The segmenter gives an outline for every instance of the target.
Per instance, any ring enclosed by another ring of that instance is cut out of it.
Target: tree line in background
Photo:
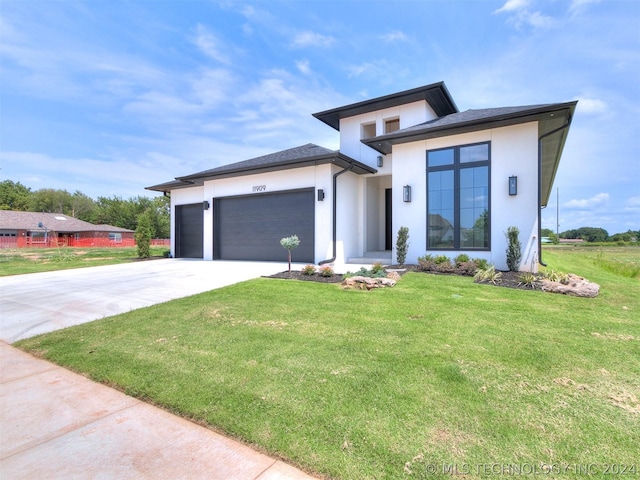
[[[145,213],[149,220],[152,238],[170,238],[170,198],[162,196],[151,198],[140,196],[134,198],[124,199],[115,195],[109,198],[105,197],[98,197],[96,201],[79,191],[72,193],[67,191],[47,188],[34,191],[18,182],[6,180],[0,182],[0,210],[7,210],[56,213],[60,213],[95,224],[106,224],[132,230],[137,230],[140,215]]]
[[[640,230],[629,230],[623,233],[617,233],[613,235],[609,235],[605,229],[592,227],[582,227],[577,229],[573,229],[562,232],[558,235],[549,228],[542,229],[541,236],[549,238],[553,243],[557,243],[558,239],[580,239],[586,242],[636,242],[640,240]]]

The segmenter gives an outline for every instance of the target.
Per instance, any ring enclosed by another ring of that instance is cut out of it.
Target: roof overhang
[[[372,174],[377,172],[377,170],[367,165],[339,152],[331,152],[333,153],[298,159],[294,159],[257,166],[245,166],[233,167],[233,164],[221,171],[209,171],[181,177],[177,177],[175,181],[168,182],[158,185],[146,187],[146,189],[165,193],[179,189],[203,185],[205,181],[266,173],[327,164],[333,164],[342,168],[347,168],[351,167],[352,172],[358,174]]]
[[[443,81],[433,84],[352,104],[328,110],[313,114],[313,116],[326,124],[339,131],[341,119],[419,101],[426,101],[438,117],[441,117],[458,111],[457,107],[446,87]]]
[[[553,185],[569,130],[577,103],[576,101],[565,104],[565,109],[552,112],[545,118],[540,120],[538,124],[539,138],[540,174],[540,207],[546,207],[552,191]]]
[[[397,131],[393,133],[361,140],[366,145],[383,154],[390,154],[394,145],[478,131],[536,121],[543,122],[553,118],[557,119],[567,115],[572,116],[577,102],[570,102],[561,104],[544,105],[523,109],[513,112],[503,113],[460,121],[448,122],[446,118],[440,118],[409,128]],[[457,115],[463,116],[466,112]]]

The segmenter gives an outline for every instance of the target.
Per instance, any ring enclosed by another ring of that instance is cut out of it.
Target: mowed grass
[[[475,284],[468,278],[409,272],[394,288],[374,291],[343,291],[336,285],[269,279],[259,279],[19,342],[18,346],[241,440],[320,476],[344,479],[447,478],[453,466],[475,478],[499,468],[565,468],[562,478],[581,478],[580,465],[591,465],[591,473],[603,473],[606,464],[633,465],[640,474],[640,292],[638,281],[603,268],[577,250],[548,249],[542,257],[554,269],[581,274],[601,285],[601,293],[594,300]],[[640,249],[625,252],[638,260]]]
[[[138,255],[136,247],[90,248],[79,248],[62,247],[58,248],[38,248],[0,249],[0,276],[4,276],[49,271],[132,262],[137,260]],[[151,247],[151,256],[161,256],[169,249],[164,246],[160,247]]]

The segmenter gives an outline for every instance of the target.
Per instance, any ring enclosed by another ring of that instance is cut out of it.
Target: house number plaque
[[[253,186],[252,189],[253,192],[261,192],[266,191],[266,185],[255,185],[257,186]]]

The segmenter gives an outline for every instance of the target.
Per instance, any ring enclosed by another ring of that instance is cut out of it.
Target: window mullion
[[[457,146],[454,150],[454,163],[453,167],[454,175],[454,250],[459,250],[460,246],[460,174],[460,150]]]

